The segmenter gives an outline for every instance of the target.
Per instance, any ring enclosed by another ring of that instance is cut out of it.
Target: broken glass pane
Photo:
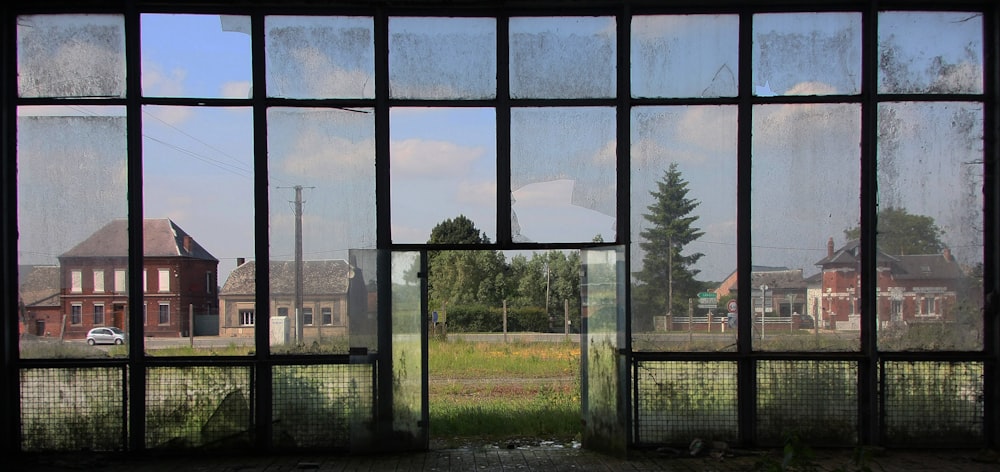
[[[731,106],[680,106],[676,107],[637,107],[632,109],[631,187],[630,198],[631,203],[632,317],[633,349],[657,351],[703,351],[734,350],[736,340],[735,309],[729,310],[729,300],[735,300],[736,242],[736,181],[737,109]],[[716,297],[698,297],[708,283],[720,287],[712,292]],[[684,229],[675,224],[692,218]],[[673,243],[675,259],[668,251]]]
[[[273,313],[269,313],[272,351],[279,352],[347,354],[349,347],[361,347],[350,338],[349,313],[359,308],[352,305],[354,295],[360,295],[358,303],[368,303],[364,285],[359,282],[363,274],[351,257],[351,250],[375,248],[375,159],[374,114],[371,109],[301,108],[271,108],[268,114],[269,131],[268,135],[270,222],[270,296]]]
[[[879,16],[879,93],[983,93],[983,19],[981,13],[958,12],[882,12]]]
[[[17,19],[18,92],[20,97],[99,97],[116,98],[125,96],[125,41],[124,20],[121,15],[75,15],[43,15],[21,16]]]
[[[375,89],[374,72],[374,40],[373,19],[364,17],[332,17],[268,16],[266,20],[267,96],[275,97],[312,99],[325,98],[373,98]]]
[[[754,94],[758,96],[791,95],[815,95],[860,94],[861,66],[861,15],[857,13],[778,13],[754,15],[753,70]]]
[[[184,107],[147,106],[143,108],[143,177],[144,253],[150,265],[164,262],[163,257],[183,256],[174,263],[185,266],[164,288],[158,268],[152,267],[145,272],[146,285],[144,326],[146,352],[150,355],[246,355],[254,351],[254,326],[239,317],[239,308],[253,309],[253,277],[244,274],[243,262],[255,256],[253,186],[252,112],[249,108]],[[181,345],[190,349],[178,350],[176,344],[161,343],[159,338],[186,338]],[[212,343],[214,336],[223,336],[229,350],[217,351],[221,346]],[[184,297],[184,305],[178,304],[178,293]]]
[[[859,225],[860,171],[860,107],[855,104],[758,105],[753,111],[751,226],[753,270],[751,274],[752,336],[754,349],[762,350],[795,351],[842,351],[859,349],[861,321],[858,266],[860,255],[856,241],[844,235]]]
[[[672,15],[668,16],[635,16],[632,21],[631,65],[632,93],[633,97],[729,97],[737,95],[739,18],[735,15]]]
[[[442,222],[464,216],[469,220],[492,241],[496,241],[496,116],[493,108],[397,108],[390,110],[390,155],[392,239],[394,243],[427,243],[435,226]]]
[[[251,98],[252,76],[250,54],[251,42],[249,32],[250,17],[244,16],[144,14],[141,18],[142,34],[142,90],[144,96],[155,97]]]
[[[496,97],[496,20],[491,18],[391,18],[389,25],[390,33],[389,60],[390,94],[395,98],[430,99],[483,99]]]
[[[510,94],[512,98],[590,98],[613,97],[616,90],[616,23],[613,17],[576,17],[572,18],[511,18],[510,23]]]
[[[564,242],[615,241],[616,196],[616,142],[614,109],[593,107],[553,108],[516,108],[511,112],[511,176],[512,202],[511,213],[512,237],[515,242]]]
[[[126,121],[123,107],[26,107],[18,109],[17,162],[18,260],[24,309],[21,315],[25,335],[21,337],[21,356],[26,358],[127,356],[127,347],[114,345],[113,337],[96,340],[107,345],[88,345],[84,342],[91,327],[116,327],[128,331],[125,307],[128,301],[125,284],[119,285],[116,273],[128,267],[128,241],[125,233],[106,237],[99,234],[102,228],[127,216],[127,196]]]
[[[928,103],[882,103],[879,108],[878,171],[879,192],[878,235],[880,276],[878,289],[879,345],[882,350],[981,350],[983,345],[983,192],[983,105],[978,103]]]

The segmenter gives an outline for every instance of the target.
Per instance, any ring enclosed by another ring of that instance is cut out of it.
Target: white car
[[[89,345],[102,344],[113,344],[120,345],[125,343],[127,336],[125,332],[116,327],[98,327],[90,330],[86,337],[86,341]]]

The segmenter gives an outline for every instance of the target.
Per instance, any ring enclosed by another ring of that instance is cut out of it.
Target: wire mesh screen
[[[984,444],[984,367],[982,363],[972,362],[885,362],[882,366],[883,379],[882,390],[884,417],[884,439],[887,445],[975,446]]]
[[[152,449],[237,448],[249,446],[252,421],[251,399],[252,383],[252,370],[249,366],[223,367],[199,366],[153,367],[147,370],[146,414],[146,447]]]
[[[71,450],[115,451],[125,449],[126,396],[125,391],[125,367],[89,368],[78,367],[74,368],[43,368],[21,369],[20,374],[20,390],[21,448],[26,451]]]
[[[352,444],[369,444],[374,420],[373,403],[373,367],[369,364],[342,364],[337,365],[275,366],[273,373],[273,443],[277,449],[311,449],[350,448]]]
[[[730,362],[637,361],[635,365],[635,439],[637,444],[689,444],[695,437],[705,440],[732,441],[738,438],[737,396],[737,363]]]
[[[803,361],[761,361],[757,363],[757,439],[761,445],[780,445],[793,436],[809,444],[820,446],[843,446],[857,444],[857,400],[858,367],[856,362],[824,361]]]

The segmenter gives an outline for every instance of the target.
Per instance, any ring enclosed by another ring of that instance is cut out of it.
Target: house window
[[[937,310],[937,298],[932,296],[927,296],[922,299],[921,308],[921,315],[932,315],[936,314]]]
[[[313,325],[313,310],[310,306],[310,308],[303,308],[303,325]]]
[[[902,321],[902,308],[903,304],[902,300],[891,300],[891,321]]]
[[[74,325],[78,325],[82,324],[82,304],[73,304],[71,307],[70,323]]]
[[[322,324],[325,325],[332,325],[332,308],[328,307],[321,308]]]
[[[147,286],[148,288],[147,282],[147,278],[148,272],[144,268],[142,276],[142,285],[143,291],[144,293],[148,291]]]
[[[148,325],[148,304],[144,302],[143,307],[143,324],[144,326]]]
[[[93,323],[95,326],[100,325],[105,325],[105,308],[103,304],[95,304],[93,312]]]
[[[126,290],[126,271],[122,269],[116,269],[114,272],[114,291],[117,293],[124,293]]]
[[[158,292],[170,292],[170,269],[159,269],[158,274]]]
[[[277,310],[277,316],[282,317],[287,317],[288,315],[288,308],[286,307],[279,307]]]
[[[169,324],[170,320],[170,307],[169,303],[159,303],[158,322],[160,324]]]
[[[254,313],[254,309],[239,309],[240,326],[252,326],[255,324]]]
[[[103,293],[105,290],[104,270],[93,270],[93,279],[94,293]]]
[[[214,290],[213,286],[215,285],[214,282],[213,271],[206,271],[206,293],[211,294]]]
[[[82,270],[71,270],[71,293],[82,293]]]

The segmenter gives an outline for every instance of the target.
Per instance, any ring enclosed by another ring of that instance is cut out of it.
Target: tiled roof
[[[213,256],[170,219],[146,219],[143,223],[144,257],[183,257],[215,261],[218,260]],[[61,258],[78,257],[127,257],[128,246],[127,219],[115,219],[94,233],[88,238],[60,256]],[[190,238],[189,243],[185,248],[185,238]]]
[[[345,260],[312,260],[303,262],[303,295],[318,295],[341,294],[347,293],[351,274],[351,267]],[[247,295],[255,293],[256,261],[249,261],[237,267],[231,272],[219,295]],[[294,293],[295,273],[295,261],[270,261],[270,289],[272,294],[290,295]]]
[[[898,256],[898,260],[893,267],[893,276],[897,279],[954,279],[963,277],[963,273],[958,263],[953,259],[950,260],[941,254],[932,254],[928,255],[916,255]]]

